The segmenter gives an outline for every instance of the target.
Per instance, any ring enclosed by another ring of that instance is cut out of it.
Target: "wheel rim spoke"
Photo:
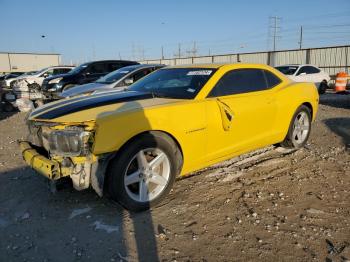
[[[125,185],[127,186],[135,183],[139,183],[141,179],[140,177],[140,173],[141,174],[139,170],[137,170],[137,171],[127,176],[126,175],[125,181]]]
[[[139,200],[143,202],[147,201],[148,199],[148,187],[147,182],[146,182],[143,180],[141,180],[139,186]]]
[[[143,150],[142,149],[139,153],[138,151],[137,157],[137,161],[139,168],[139,169],[144,168],[144,169],[148,167],[149,166],[148,162],[146,158]]]
[[[309,127],[308,125],[301,125],[301,130],[304,131],[308,131]]]
[[[294,129],[293,132],[292,136],[294,139],[298,139],[296,138],[298,134],[298,130],[296,129]]]
[[[162,186],[166,186],[167,182],[167,180],[163,177],[157,174],[153,174],[149,181],[155,184]]]
[[[164,153],[163,152],[161,153],[150,162],[149,165],[151,168],[153,170],[158,167],[162,162],[163,164],[163,162],[165,158],[166,157]]]

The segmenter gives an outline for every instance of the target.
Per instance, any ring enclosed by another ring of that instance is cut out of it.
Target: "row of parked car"
[[[165,66],[161,64],[140,64],[134,61],[116,60],[105,60],[103,61],[95,61],[82,64],[76,67],[72,66],[52,66],[35,72],[21,73],[11,73],[0,78],[1,98],[5,111],[10,111],[17,107],[33,108],[54,100],[85,94],[101,92],[105,92],[109,90],[123,89],[150,73]],[[329,75],[317,67],[312,65],[282,65],[275,68],[296,82],[311,82],[315,83],[320,94],[324,93],[328,87],[328,83],[330,79]]]

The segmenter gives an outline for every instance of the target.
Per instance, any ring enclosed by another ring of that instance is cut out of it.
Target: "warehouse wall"
[[[350,46],[337,46],[335,47],[329,47],[309,49],[293,50],[285,50],[273,52],[265,52],[247,53],[235,54],[219,55],[184,58],[162,59],[158,59],[139,61],[142,63],[160,63],[168,65],[197,64],[195,63],[234,63],[239,62],[268,64],[274,66],[286,64],[313,64],[320,67],[331,75],[334,75],[341,71],[350,72]]]
[[[55,66],[60,64],[60,54],[46,54],[24,53],[0,53],[0,72],[25,72],[39,70],[45,67],[51,66]]]

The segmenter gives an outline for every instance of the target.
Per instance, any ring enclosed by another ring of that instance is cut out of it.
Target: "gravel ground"
[[[48,191],[46,180],[27,167],[22,160],[16,140],[25,137],[24,113],[0,114],[0,261],[313,261],[350,261],[350,95],[337,95],[329,93],[321,97],[320,109],[307,146],[299,151],[289,151],[274,147],[269,147],[219,164],[177,181],[171,193],[160,206],[148,212],[136,214],[130,213],[106,198],[100,198],[91,190],[77,192],[68,184],[64,184],[55,195]]]

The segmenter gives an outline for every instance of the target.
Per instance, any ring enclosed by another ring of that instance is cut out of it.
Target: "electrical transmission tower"
[[[280,24],[281,22],[281,17],[273,16],[271,17],[269,17],[269,38],[272,38],[273,47],[273,51],[276,51],[277,41],[277,40],[281,38],[280,34],[281,28]]]
[[[198,49],[196,44],[196,40],[195,42],[194,40],[193,45],[192,49],[191,49],[185,52],[187,53],[189,57],[196,57],[197,55]]]
[[[181,58],[182,54],[181,47],[181,43],[179,43],[178,46],[178,50],[175,54],[174,52],[174,57],[177,58]]]

